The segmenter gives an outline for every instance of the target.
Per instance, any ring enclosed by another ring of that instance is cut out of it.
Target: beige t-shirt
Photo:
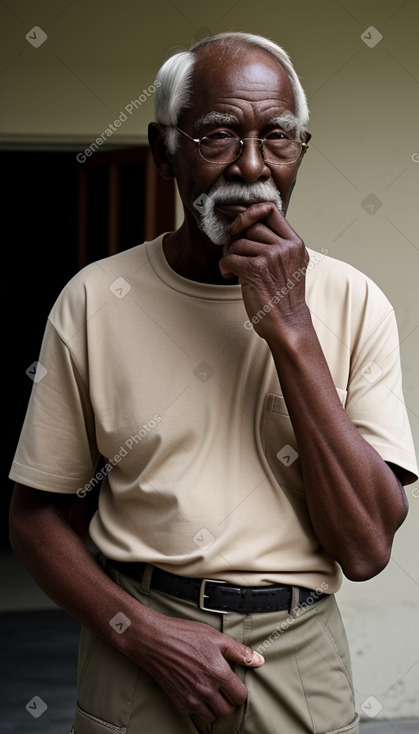
[[[219,578],[241,585],[294,584],[336,592],[341,582],[340,568],[320,547],[308,516],[297,446],[269,348],[253,329],[243,305],[240,285],[205,285],[180,277],[167,265],[160,238],[90,265],[77,274],[64,289],[53,308],[48,321],[30,402],[10,477],[40,490],[85,495],[103,480],[98,509],[89,527],[92,539],[107,558],[129,561],[146,561],[183,576]],[[402,393],[397,330],[392,306],[374,283],[349,265],[312,251],[305,292],[314,323],[340,399],[353,423],[384,459],[417,474],[412,440]]]

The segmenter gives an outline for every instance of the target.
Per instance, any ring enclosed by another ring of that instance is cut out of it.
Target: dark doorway
[[[0,545],[8,548],[8,510],[13,484],[7,477],[26,410],[32,383],[27,371],[37,359],[47,316],[58,294],[69,279],[85,264],[138,244],[174,227],[175,211],[174,183],[160,178],[146,145],[133,148],[99,152],[83,163],[77,163],[75,150],[1,150],[0,198],[2,206],[3,253],[7,264],[2,273],[7,285],[4,303],[3,414],[6,418],[5,444],[6,487],[1,494]]]

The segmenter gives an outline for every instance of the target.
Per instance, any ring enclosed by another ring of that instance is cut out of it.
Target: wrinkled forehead
[[[214,110],[250,100],[254,106],[266,107],[277,104],[295,113],[295,100],[293,88],[287,72],[280,62],[265,50],[256,48],[229,46],[224,47],[216,43],[198,51],[192,75],[189,114],[194,110],[198,113],[205,109]]]

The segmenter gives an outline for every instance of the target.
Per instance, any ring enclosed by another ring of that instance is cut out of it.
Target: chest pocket
[[[262,448],[271,470],[279,484],[283,487],[300,492],[304,492],[303,478],[298,448],[294,432],[285,401],[281,395],[269,393],[267,397],[262,417],[261,434]],[[339,388],[336,388],[341,404],[345,407],[347,392]]]

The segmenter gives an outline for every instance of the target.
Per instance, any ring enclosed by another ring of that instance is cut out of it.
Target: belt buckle
[[[206,589],[206,585],[209,583],[217,584],[218,585],[228,583],[225,581],[211,579],[205,578],[201,582],[199,596],[199,600],[198,605],[201,610],[209,612],[224,614],[228,614],[229,612],[225,610],[211,609],[205,607],[205,598],[208,598],[208,594],[205,594]]]

